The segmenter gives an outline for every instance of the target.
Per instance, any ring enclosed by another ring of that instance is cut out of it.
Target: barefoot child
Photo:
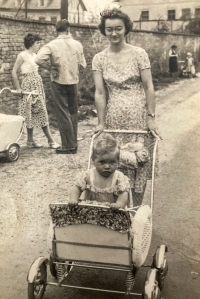
[[[187,56],[185,61],[186,63],[186,69],[185,69],[187,73],[191,73],[191,76],[195,77],[195,71],[194,58],[193,58],[191,53],[189,52],[188,51]]]
[[[117,170],[117,167],[119,162],[120,150],[118,145],[115,139],[109,134],[102,133],[94,142],[92,157],[94,168],[92,168],[79,175],[73,187],[71,192],[71,196],[68,202],[69,205],[77,205],[79,200],[85,200],[96,201],[104,203],[110,203],[110,207],[113,209],[125,208],[129,201],[129,195],[130,187],[128,178],[121,172]]]

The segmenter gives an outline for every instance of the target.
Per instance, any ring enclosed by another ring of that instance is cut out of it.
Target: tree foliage
[[[195,17],[195,18],[190,20],[185,29],[186,32],[194,34],[200,35],[200,17]]]

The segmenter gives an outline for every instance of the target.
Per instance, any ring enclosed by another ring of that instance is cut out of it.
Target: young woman
[[[95,133],[101,133],[104,128],[113,129],[149,130],[150,134],[146,136],[141,135],[140,137],[144,139],[144,143],[145,147],[149,147],[152,143],[154,138],[159,138],[159,134],[157,130],[155,119],[155,100],[149,59],[147,54],[144,49],[127,44],[125,39],[132,27],[132,23],[129,17],[118,9],[115,8],[110,10],[106,10],[101,13],[101,21],[99,25],[99,30],[109,40],[109,46],[104,50],[94,56],[92,66],[96,90],[95,93],[95,99],[99,123],[95,130]],[[136,173],[129,168],[123,169],[123,173],[129,177],[132,189],[134,204],[141,204],[147,180],[151,178],[151,161],[137,169]],[[135,142],[139,136],[128,135],[123,134],[115,137],[123,144],[131,141]],[[105,97],[108,92],[108,99]]]
[[[177,47],[176,45],[172,45],[170,50],[169,53],[169,71],[172,77],[173,77],[174,73],[178,72],[178,63],[177,58],[178,56],[176,51]]]
[[[36,55],[37,51],[39,50],[41,38],[37,35],[34,35],[29,33],[24,39],[25,50],[18,55],[12,71],[13,82],[18,93],[22,93],[22,91],[35,92],[39,95],[23,95],[19,102],[19,114],[25,118],[25,123],[26,123],[28,139],[27,140],[27,146],[30,148],[39,148],[43,146],[35,142],[33,136],[33,127],[41,127],[48,140],[49,146],[55,149],[60,146],[52,139],[49,128],[47,110],[46,111],[45,95],[42,80],[38,72],[38,65],[34,62]],[[22,77],[22,82],[20,87],[18,75],[17,73],[19,69],[21,69]]]

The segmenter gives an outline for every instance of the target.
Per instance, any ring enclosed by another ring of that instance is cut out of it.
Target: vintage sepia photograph
[[[200,113],[200,0],[0,0],[0,234],[0,299],[120,299],[124,298],[159,299],[200,299],[200,289]]]

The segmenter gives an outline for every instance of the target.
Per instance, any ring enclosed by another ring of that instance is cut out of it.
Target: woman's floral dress
[[[125,63],[120,64],[116,64],[109,60],[107,53],[107,49],[95,55],[93,59],[92,66],[93,71],[98,71],[102,72],[103,77],[108,94],[108,98],[106,112],[106,117],[105,121],[107,129],[143,130],[147,130],[147,106],[145,94],[140,74],[140,71],[146,69],[150,68],[150,62],[147,54],[144,49],[133,46],[130,52],[130,56]],[[145,187],[147,179],[151,179],[151,161],[150,161],[134,170],[130,169],[127,167],[121,170],[130,178],[131,188],[134,188],[135,192],[142,193]],[[149,151],[152,152],[154,140],[151,135],[121,134],[116,133],[115,136],[120,143],[124,144],[128,142],[134,142],[138,140],[138,138],[143,138],[145,147],[148,147]]]
[[[48,116],[46,107],[45,96],[42,79],[38,72],[38,66],[34,60],[37,54],[30,55],[24,51],[19,54],[22,58],[24,62],[21,66],[22,80],[21,87],[23,91],[34,92],[38,93],[38,95],[32,95],[29,97],[28,95],[24,95],[19,102],[19,114],[24,117],[27,128],[40,127],[44,127],[48,125]]]

